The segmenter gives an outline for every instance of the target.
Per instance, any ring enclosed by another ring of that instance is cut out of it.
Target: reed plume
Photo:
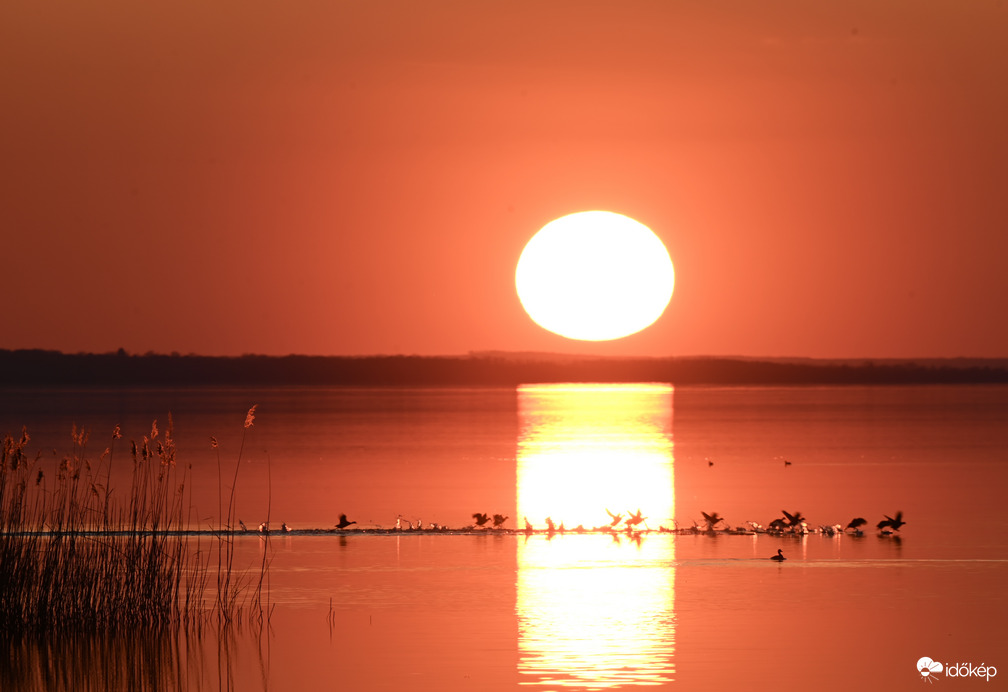
[[[192,467],[177,467],[173,423],[169,414],[167,427],[160,431],[155,420],[141,443],[129,442],[133,464],[129,497],[117,503],[110,487],[115,446],[122,437],[120,426],[114,428],[109,445],[94,467],[87,455],[88,430],[73,424],[71,452],[55,462],[51,482],[41,455],[31,458],[26,451],[30,436],[25,428],[17,439],[7,434],[0,449],[0,632],[6,637],[26,634],[124,632],[140,629],[160,631],[167,627],[200,623],[215,615],[226,624],[236,617],[243,606],[260,607],[263,575],[269,564],[263,561],[257,592],[250,601],[244,601],[249,575],[232,573],[234,552],[232,522],[235,490],[232,484],[226,528],[222,524],[213,537],[218,547],[217,595],[211,608],[206,603],[209,560],[187,525],[187,493]],[[247,415],[242,441],[254,416],[254,405]]]

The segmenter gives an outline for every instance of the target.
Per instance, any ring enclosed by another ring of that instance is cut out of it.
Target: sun
[[[526,245],[517,264],[515,279],[518,296],[525,310],[537,324],[549,331],[569,339],[599,341],[618,339],[638,332],[655,322],[663,313],[671,298],[674,285],[674,269],[667,250],[659,238],[646,226],[624,215],[606,211],[585,211],[564,216],[549,223],[536,233]]]

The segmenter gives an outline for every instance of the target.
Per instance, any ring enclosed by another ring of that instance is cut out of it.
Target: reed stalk
[[[191,467],[177,468],[172,417],[162,432],[154,421],[149,435],[130,445],[133,462],[130,495],[118,504],[111,489],[113,451],[121,436],[118,425],[97,465],[93,467],[87,453],[88,431],[73,426],[71,451],[48,470],[40,455],[30,459],[27,450],[30,437],[25,429],[18,439],[6,435],[0,454],[0,631],[6,636],[54,633],[77,634],[164,630],[169,627],[196,626],[215,615],[226,624],[239,616],[250,575],[233,573],[234,546],[233,527],[235,488],[246,433],[253,417],[254,406],[247,417],[228,507],[227,526],[221,524],[213,539],[218,553],[217,594],[212,608],[205,605],[210,557],[186,530],[186,487],[191,478]],[[253,603],[261,609],[261,589],[268,562],[263,561]]]

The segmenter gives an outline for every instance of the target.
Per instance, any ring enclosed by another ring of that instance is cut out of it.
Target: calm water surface
[[[37,390],[0,392],[0,432],[18,433],[25,424],[45,466],[69,453],[72,424],[90,429],[89,450],[97,459],[120,424],[124,435],[113,451],[113,488],[129,488],[128,440],[148,435],[153,418],[164,431],[171,412],[180,464],[192,464],[192,525],[209,527],[217,521],[220,492],[230,492],[248,406],[259,405],[243,446],[237,484],[238,514],[250,526],[267,519],[297,528],[328,528],[344,511],[361,526],[393,526],[398,515],[411,522],[466,526],[473,512],[506,513],[509,527],[544,526],[547,517],[568,527],[608,524],[608,514],[641,510],[649,528],[691,525],[715,510],[732,526],[801,510],[812,528],[904,511],[902,538],[807,535],[802,537],[648,534],[639,541],[602,535],[385,535],[240,537],[238,562],[251,565],[270,555],[271,626],[146,639],[19,644],[0,666],[1,689],[316,689],[421,690],[608,689],[647,685],[669,690],[807,688],[920,689],[919,657],[1005,668],[992,682],[942,677],[943,687],[1007,685],[1008,524],[1002,498],[1008,473],[1008,387],[673,388],[662,385],[558,386],[501,389]],[[789,560],[780,565],[766,559],[780,547]],[[222,482],[210,435],[219,439]]]

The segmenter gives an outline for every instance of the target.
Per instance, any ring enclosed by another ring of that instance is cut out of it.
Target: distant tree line
[[[0,386],[123,385],[299,385],[368,386],[511,386],[531,382],[666,382],[677,384],[765,385],[991,383],[1008,383],[1008,360],[881,361],[769,360],[710,357],[634,358],[501,354],[473,354],[465,356],[435,356],[381,355],[360,357],[291,355],[287,356],[248,355],[237,357],[161,354],[130,355],[121,349],[113,354],[72,354],[43,350],[0,350]]]

